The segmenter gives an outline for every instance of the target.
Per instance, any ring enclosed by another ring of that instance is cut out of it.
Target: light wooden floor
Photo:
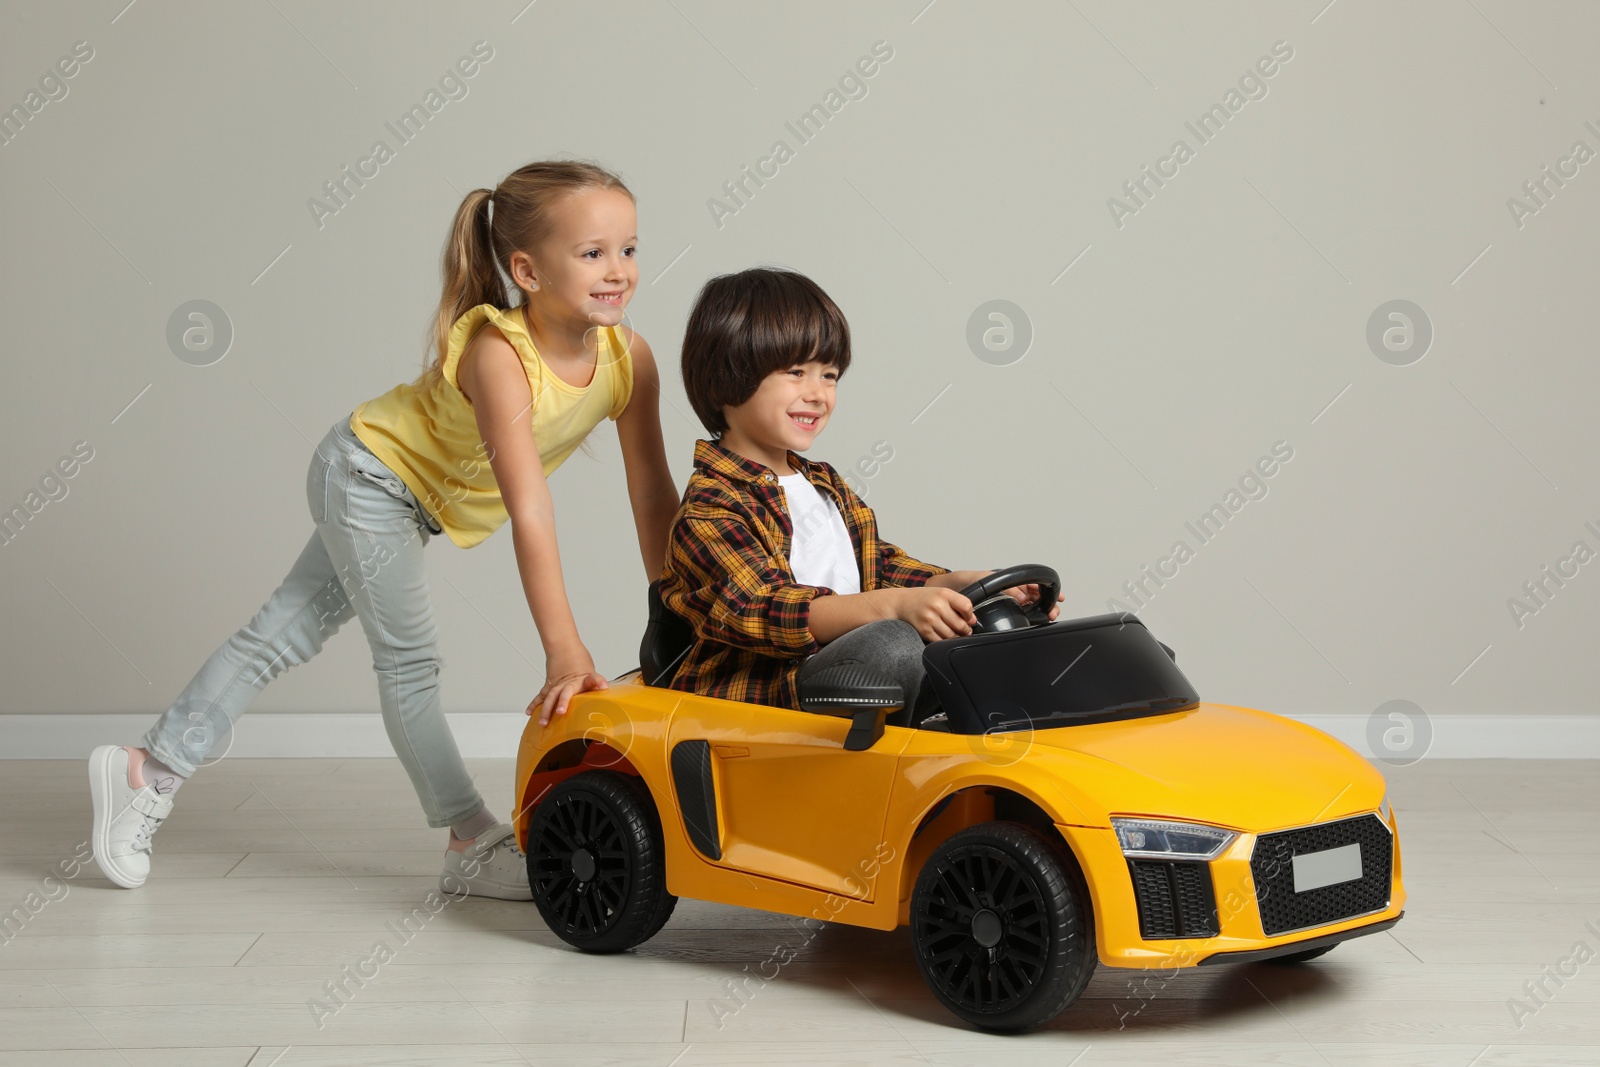
[[[1600,957],[1580,965],[1518,1029],[1507,1002],[1583,943],[1600,952],[1600,864],[1595,843],[1600,798],[1594,761],[1429,761],[1388,772],[1399,817],[1410,905],[1399,928],[1342,945],[1320,963],[1297,969],[1255,964],[1186,972],[1142,999],[1129,990],[1131,972],[1100,969],[1085,996],[1048,1029],[1015,1039],[968,1030],[939,1006],[918,977],[906,937],[833,926],[810,939],[782,917],[684,900],[662,934],[629,955],[589,958],[566,949],[544,929],[532,904],[469,900],[448,905],[404,943],[389,926],[423,905],[440,869],[443,833],[422,828],[418,805],[396,760],[224,760],[187,784],[157,842],[153,877],[141,891],[116,890],[91,865],[71,881],[45,879],[86,842],[90,807],[82,762],[0,761],[0,914],[33,899],[38,912],[0,950],[0,1067],[242,1067],[481,1064],[987,1064],[1095,1067],[1099,1064],[1490,1067],[1600,1064]],[[384,941],[395,955],[319,1028],[307,1003]],[[785,944],[799,953],[736,1011],[727,986]],[[504,815],[511,761],[471,761],[480,785]]]

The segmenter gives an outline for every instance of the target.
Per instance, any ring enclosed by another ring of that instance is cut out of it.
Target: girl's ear
[[[510,258],[511,274],[513,283],[519,288],[525,291],[534,291],[538,289],[539,282],[534,270],[532,259],[526,252],[519,250],[513,252]]]

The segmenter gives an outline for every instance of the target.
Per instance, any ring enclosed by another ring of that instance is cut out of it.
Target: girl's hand
[[[1037,602],[1040,594],[1040,589],[1037,583],[1029,583],[1006,590],[1007,594],[1013,597],[1019,605],[1025,608]],[[1054,621],[1059,613],[1059,606],[1051,605],[1048,615],[1049,621]],[[1064,601],[1064,594],[1058,594],[1057,603]]]
[[[604,676],[595,671],[593,661],[585,649],[581,653],[547,663],[548,674],[544,685],[528,707],[526,713],[531,716],[537,711],[541,727],[548,725],[552,717],[565,715],[570,699],[584,691],[608,689],[608,682]]]

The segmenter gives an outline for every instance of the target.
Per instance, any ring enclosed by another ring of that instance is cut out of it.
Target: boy
[[[835,408],[837,382],[851,362],[849,327],[836,305],[814,282],[797,272],[759,268],[711,279],[702,290],[688,322],[682,348],[682,373],[688,397],[712,438],[696,442],[695,467],[673,526],[660,591],[664,604],[691,624],[697,638],[672,675],[671,687],[711,696],[798,709],[799,682],[820,669],[851,662],[871,665],[902,686],[907,707],[897,720],[914,724],[931,708],[931,685],[921,696],[923,643],[971,633],[972,605],[959,591],[992,571],[954,571],[921,562],[879,537],[873,512],[829,464],[803,458]],[[1024,605],[1038,597],[1036,585],[1010,591]]]

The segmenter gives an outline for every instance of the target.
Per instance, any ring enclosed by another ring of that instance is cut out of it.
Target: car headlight
[[[1222,854],[1238,837],[1237,833],[1206,825],[1144,819],[1112,818],[1111,822],[1124,856],[1132,858],[1209,861]]]

